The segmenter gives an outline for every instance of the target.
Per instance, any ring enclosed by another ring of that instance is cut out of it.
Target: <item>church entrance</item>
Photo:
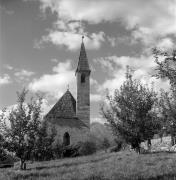
[[[63,145],[65,146],[70,145],[70,136],[68,132],[66,132],[63,137]]]

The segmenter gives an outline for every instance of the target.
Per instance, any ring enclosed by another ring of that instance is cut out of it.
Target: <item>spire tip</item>
[[[83,34],[82,38],[82,42],[83,42],[84,36]]]
[[[67,91],[69,91],[69,83],[67,86]]]

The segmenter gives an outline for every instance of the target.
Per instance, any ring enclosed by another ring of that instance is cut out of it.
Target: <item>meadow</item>
[[[50,161],[41,162],[29,163],[26,171],[22,171],[17,169],[16,167],[7,169],[0,169],[0,179],[3,180],[23,180],[21,179],[30,180],[129,180],[136,179],[140,180],[145,179],[149,180],[162,179],[176,179],[176,154],[174,153],[165,152],[146,154],[136,154],[135,152],[125,151],[114,153],[108,153],[100,152],[94,155],[74,158],[69,158]]]

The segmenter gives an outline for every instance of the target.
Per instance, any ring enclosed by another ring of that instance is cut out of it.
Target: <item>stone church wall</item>
[[[70,142],[71,146],[73,144],[75,144],[79,142],[83,142],[88,140],[90,132],[88,128],[84,128],[80,129],[75,127],[67,127],[55,125],[57,131],[56,140],[58,142],[61,144],[63,143],[63,138],[65,133],[67,132],[69,134],[70,138]]]

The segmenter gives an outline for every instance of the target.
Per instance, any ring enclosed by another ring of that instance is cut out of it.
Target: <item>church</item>
[[[81,46],[79,58],[77,66],[75,73],[77,84],[77,97],[76,101],[68,88],[67,90],[64,94],[45,116],[45,120],[49,123],[53,124],[56,128],[57,132],[57,137],[56,137],[59,141],[61,143],[65,145],[74,144],[81,141],[86,141],[88,137],[90,130],[90,75],[91,71],[89,65],[87,56],[84,43],[83,40],[84,36],[83,35]]]

